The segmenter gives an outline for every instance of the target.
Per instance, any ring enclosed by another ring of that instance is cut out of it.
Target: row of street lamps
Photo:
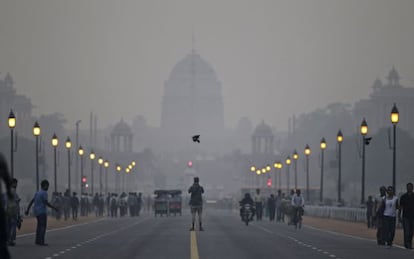
[[[362,137],[362,159],[361,200],[361,204],[365,204],[365,146],[369,144],[371,140],[371,137],[367,137],[368,131],[368,125],[365,118],[363,118],[360,128],[360,133]],[[392,184],[395,191],[396,189],[396,127],[399,122],[399,112],[394,102],[392,109],[390,119],[393,126],[393,140],[392,147],[393,153]],[[338,188],[337,198],[338,202],[341,202],[341,185],[342,163],[341,159],[342,153],[342,145],[344,138],[342,131],[339,130],[336,137],[338,148],[338,177],[337,190]],[[321,166],[320,164],[321,171],[320,186],[319,201],[323,203],[324,169],[324,152],[327,147],[327,143],[324,137],[320,140],[321,160]],[[306,145],[304,151],[305,158],[306,184],[306,199],[309,199],[309,159],[311,152],[309,145]],[[258,175],[270,171],[270,165],[262,169],[258,169],[254,166],[251,166],[250,170]],[[299,156],[295,149],[293,155],[295,170],[295,189],[297,189],[297,161]],[[286,170],[287,174],[287,189],[289,192],[289,170],[291,162],[290,156],[288,156],[285,161],[287,168]],[[283,164],[279,161],[274,163],[275,170],[276,169],[282,170]],[[281,174],[279,174],[279,189],[281,189]],[[276,180],[276,170],[274,179]]]
[[[8,118],[8,125],[11,131],[10,160],[11,176],[14,177],[14,152],[16,152],[16,148],[14,145],[14,130],[16,126],[16,117],[12,109]],[[39,191],[39,137],[41,134],[41,129],[39,124],[36,120],[33,127],[33,134],[35,138],[36,172],[36,190]],[[108,169],[110,165],[109,161],[99,157],[98,162],[100,169],[100,180],[99,178],[100,186],[100,193],[102,193],[103,186],[102,179],[102,167],[105,167],[105,192],[108,193]],[[53,134],[51,142],[53,148],[54,164],[54,191],[57,192],[57,148],[59,145],[59,140],[56,134]],[[68,136],[65,142],[65,148],[67,149],[68,159],[68,190],[71,191],[71,154],[72,142]],[[86,179],[83,170],[83,159],[85,152],[81,145],[78,147],[78,154],[81,159],[81,193],[85,192],[83,189],[86,184]],[[91,193],[94,193],[94,165],[93,161],[95,160],[96,156],[93,150],[90,151],[89,157],[91,161]],[[125,169],[126,174],[130,173],[137,163],[133,160]],[[116,164],[116,170],[119,174],[122,170],[121,165]]]

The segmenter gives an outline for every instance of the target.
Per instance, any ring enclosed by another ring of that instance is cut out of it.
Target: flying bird
[[[192,138],[193,142],[197,142],[200,143],[200,135],[194,135]]]

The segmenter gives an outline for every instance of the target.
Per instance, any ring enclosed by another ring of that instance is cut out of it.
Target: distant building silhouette
[[[33,125],[31,121],[32,115],[32,110],[33,106],[30,99],[26,96],[17,94],[14,85],[14,81],[11,75],[8,72],[4,79],[0,79],[0,116],[1,120],[7,123],[7,119],[12,108],[16,117],[16,122],[18,126],[18,131],[20,136],[27,136],[31,135],[31,130]],[[0,136],[4,136],[9,135],[9,130],[6,123],[6,127],[0,127]]]
[[[373,91],[370,95],[370,99],[362,99],[355,104],[354,113],[357,125],[361,122],[363,117],[365,117],[372,132],[374,132],[379,129],[389,127],[391,126],[390,115],[393,104],[396,103],[400,114],[400,120],[398,127],[407,131],[414,137],[414,120],[411,119],[414,111],[414,88],[404,86],[400,84],[400,76],[396,69],[393,67],[390,71],[387,77],[387,81],[384,85],[380,79],[376,79],[372,87]]]

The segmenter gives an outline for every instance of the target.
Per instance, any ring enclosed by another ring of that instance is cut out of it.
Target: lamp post
[[[105,193],[108,193],[108,169],[109,165],[110,165],[108,160],[106,160],[104,161],[105,173]]]
[[[8,125],[10,129],[11,138],[10,139],[10,161],[11,174],[11,178],[14,178],[14,143],[13,145],[14,137],[14,129],[16,126],[16,118],[12,110],[10,110],[10,113],[8,119]]]
[[[79,148],[79,125],[81,122],[81,120],[79,120],[75,123],[76,127],[76,131],[75,146],[75,153]],[[82,179],[80,178],[79,177],[79,172],[78,168],[79,164],[79,160],[78,156],[75,155],[75,181],[76,183],[78,179]]]
[[[304,152],[306,158],[305,162],[306,160],[305,168],[306,166],[306,198],[308,202],[310,200],[309,185],[309,157],[311,154],[311,150],[308,144],[307,146],[306,144]]]
[[[287,195],[289,195],[290,189],[290,168],[291,160],[289,155],[286,159],[287,171],[286,169],[287,175]]]
[[[93,150],[92,150],[89,156],[89,157],[91,161],[91,192],[93,195],[94,191],[94,164],[93,162],[95,158],[95,154]]]
[[[273,180],[274,178],[274,184],[273,182],[275,189],[276,192],[277,190],[277,186],[276,188],[277,184],[277,179],[276,181],[277,176],[277,172],[278,166],[279,168],[278,162],[275,162],[273,166],[274,166],[274,176]]]
[[[36,155],[36,190],[39,191],[39,156],[38,151],[39,153],[39,149],[38,147],[39,143],[38,139],[41,133],[41,130],[39,125],[37,121],[34,123],[33,130],[33,134],[35,137],[36,145],[35,143]]]
[[[54,157],[54,191],[56,194],[57,190],[57,147],[59,143],[58,139],[55,133],[52,138],[51,143],[53,147]]]
[[[65,144],[65,146],[68,152],[68,188],[70,194],[71,192],[71,163],[70,150],[72,145],[71,141],[69,137],[67,137]]]
[[[80,188],[81,196],[83,193],[83,185],[84,185],[82,181],[83,181],[84,174],[83,173],[83,161],[84,151],[82,147],[83,146],[79,146],[78,153],[80,157],[80,176],[81,174]]]
[[[361,205],[365,203],[365,150],[366,140],[366,136],[368,133],[368,126],[366,121],[364,117],[360,127],[360,132],[362,136],[362,171],[361,190]]]
[[[397,108],[395,102],[391,111],[391,118],[390,118],[393,125],[393,143],[392,147],[393,151],[393,155],[392,182],[394,191],[396,192],[396,128],[399,121],[399,112]]]
[[[122,169],[123,168],[119,165],[116,166],[116,171],[118,172],[117,177],[117,181],[115,182],[117,182],[116,186],[117,184],[116,192],[119,192],[120,191],[119,184],[120,186],[119,181],[119,174],[121,173]]]
[[[282,188],[281,174],[282,174],[283,163],[279,161],[278,164],[279,174],[278,176],[279,190],[283,189]]]
[[[254,184],[254,178],[255,180],[254,175],[255,171],[256,173],[256,168],[255,166],[251,166],[250,168],[251,176],[249,177],[251,181],[251,185],[253,188]]]
[[[105,160],[101,157],[98,158],[99,170],[99,180],[100,186],[99,191],[101,195],[102,193],[103,186],[102,179],[102,168],[104,161]]]
[[[342,151],[341,151],[343,139],[343,135],[340,129],[337,134],[338,152],[338,187],[337,185],[338,193],[338,203],[342,202],[341,201],[341,155]]]
[[[323,201],[323,188],[324,164],[324,150],[325,150],[327,146],[326,142],[324,138],[322,138],[320,143],[321,153],[321,172],[320,189],[320,203],[324,202]]]
[[[295,149],[293,153],[294,165],[294,177],[295,191],[297,188],[297,161],[299,158],[299,156],[296,150]]]

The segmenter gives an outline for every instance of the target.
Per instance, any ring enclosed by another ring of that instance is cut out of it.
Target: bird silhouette
[[[200,135],[194,135],[192,138],[193,142],[201,143],[200,142]]]

